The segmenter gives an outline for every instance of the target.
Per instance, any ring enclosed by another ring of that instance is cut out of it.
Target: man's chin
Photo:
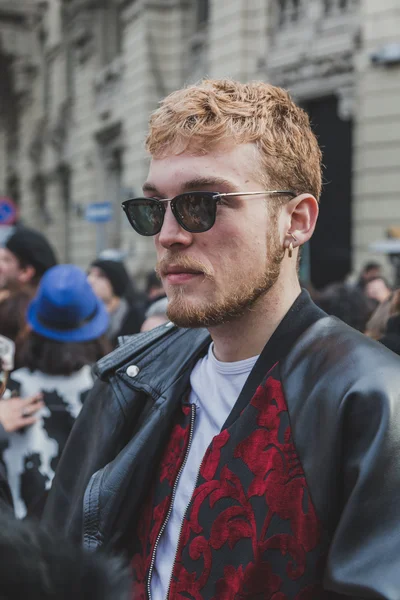
[[[188,307],[176,306],[175,307],[173,303],[168,306],[167,313],[169,320],[179,327],[186,328],[200,328],[207,327],[207,321],[203,312],[201,310],[200,312],[193,309],[188,309]]]
[[[235,290],[235,294],[226,294],[217,299],[216,294],[210,295],[207,299],[203,296],[202,298],[192,296],[182,293],[174,295],[169,298],[167,313],[168,318],[179,327],[190,328],[212,328],[236,321],[246,315],[247,312],[253,308],[258,301],[268,293],[274,285],[279,274],[279,270],[277,268],[276,277],[270,276],[257,283],[254,287],[242,286],[242,288]]]
[[[205,305],[194,304],[180,299],[176,301],[170,301],[167,311],[167,316],[175,325],[185,328],[210,328],[219,326],[232,321],[241,316],[246,310],[246,306],[233,305],[227,306],[225,303],[220,305],[217,303],[208,303]]]
[[[198,302],[181,297],[170,298],[167,310],[167,315],[170,320],[179,327],[188,328],[199,328],[208,327],[214,324],[214,318],[212,304],[202,304]]]

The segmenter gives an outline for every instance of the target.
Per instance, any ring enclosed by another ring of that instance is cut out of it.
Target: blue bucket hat
[[[85,272],[74,265],[58,265],[48,270],[42,278],[36,296],[28,307],[27,318],[29,324],[34,331],[46,338],[63,342],[82,342],[94,339],[105,333],[109,324],[109,316],[102,301],[96,297],[88,281]]]

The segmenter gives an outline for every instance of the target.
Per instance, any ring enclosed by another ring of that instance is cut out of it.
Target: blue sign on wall
[[[86,206],[85,215],[85,220],[89,222],[98,223],[103,223],[111,221],[113,217],[113,210],[111,202],[93,203]]]
[[[0,197],[0,225],[11,225],[15,223],[17,219],[18,210],[16,205],[10,198],[6,197]]]

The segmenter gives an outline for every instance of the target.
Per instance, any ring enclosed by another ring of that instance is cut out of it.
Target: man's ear
[[[21,267],[19,271],[18,277],[18,281],[23,284],[28,283],[35,277],[36,273],[36,269],[31,265],[26,265],[28,266]]]
[[[315,197],[309,194],[302,194],[292,199],[286,206],[288,219],[288,225],[287,232],[291,233],[296,239],[296,246],[302,245],[310,239],[315,229],[319,211],[319,206]]]

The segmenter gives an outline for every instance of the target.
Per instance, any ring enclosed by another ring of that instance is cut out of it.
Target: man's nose
[[[171,209],[170,203],[168,203],[165,212],[163,225],[158,237],[158,243],[165,248],[169,248],[174,245],[178,244],[187,246],[191,244],[193,240],[193,234],[192,234],[181,227],[174,216]]]

